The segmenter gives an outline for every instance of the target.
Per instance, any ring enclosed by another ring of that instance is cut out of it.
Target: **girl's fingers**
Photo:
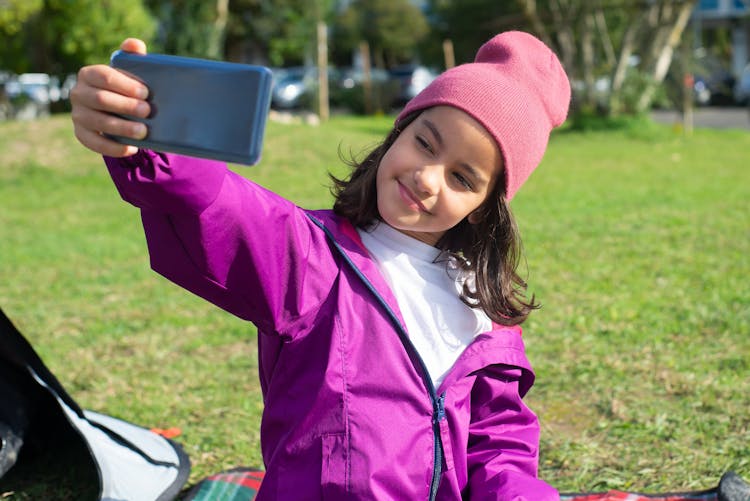
[[[74,130],[75,136],[82,145],[100,154],[112,157],[123,157],[132,155],[139,151],[137,147],[118,143],[96,132],[75,125]]]
[[[72,108],[71,115],[77,139],[86,147],[105,155],[118,157],[130,155],[137,151],[137,147],[120,144],[108,138],[106,134],[142,139],[146,136],[147,130],[144,124],[117,116],[123,115],[146,119],[150,113],[150,105],[146,100],[148,96],[148,89],[142,82],[132,76],[106,65],[90,65],[79,70],[77,82],[69,95]],[[130,52],[146,54],[146,46],[143,41],[130,37],[121,43],[121,49]]]
[[[79,127],[99,133],[121,136],[137,139],[142,139],[146,137],[147,133],[147,127],[142,123],[126,119],[110,114],[91,109],[83,108],[74,108],[71,113],[74,124]]]
[[[79,109],[84,110],[93,110],[142,118],[148,117],[150,112],[150,106],[148,102],[103,89],[96,88],[83,85],[77,85],[71,92],[70,98],[73,110]]]
[[[115,157],[127,156],[137,152],[137,147],[123,145],[105,136],[107,134],[127,137],[135,139],[144,139],[148,133],[145,124],[121,118],[111,114],[82,107],[74,107],[71,113],[76,138],[86,147],[102,154]]]
[[[148,95],[148,89],[146,85],[123,72],[105,65],[93,65],[82,67],[78,74],[78,81],[82,88],[102,89],[128,97],[143,100],[147,99]]]
[[[101,135],[108,134],[141,139],[146,136],[147,130],[144,124],[117,116],[124,115],[145,118],[150,114],[150,107],[147,102],[134,96],[142,84],[107,66],[99,65],[81,68],[76,86],[71,90],[70,99],[72,105],[71,114],[76,136],[83,145],[99,153],[111,156],[126,156],[134,153],[138,148],[124,146]]]

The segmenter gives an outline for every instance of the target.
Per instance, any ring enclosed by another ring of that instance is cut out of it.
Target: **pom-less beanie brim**
[[[521,32],[505,32],[494,37],[480,48],[474,62],[458,66],[444,72],[408,103],[396,119],[396,123],[413,112],[435,106],[446,105],[463,110],[483,125],[496,141],[502,153],[505,173],[505,196],[509,201],[543,159],[551,130],[565,122],[570,100],[570,84],[566,74],[554,52],[532,35]]]

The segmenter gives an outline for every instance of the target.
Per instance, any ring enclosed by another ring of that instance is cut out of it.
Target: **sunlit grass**
[[[649,126],[642,130],[599,133],[556,133],[542,165],[512,203],[524,238],[530,287],[544,306],[525,325],[524,335],[538,381],[527,399],[543,422],[541,476],[563,491],[621,488],[652,491],[712,487],[727,468],[750,477],[750,133],[739,131],[696,131],[690,140],[673,134],[668,128]],[[99,157],[76,144],[67,115],[42,121],[0,123],[0,304],[80,405],[146,426],[183,428],[182,442],[193,463],[192,481],[234,465],[261,465],[258,431],[262,405],[258,382],[255,328],[192,296],[150,271],[138,211],[119,200]],[[232,168],[310,209],[330,206],[327,172],[346,172],[338,153],[359,152],[382,140],[393,119],[337,117],[321,127],[270,123],[260,166]],[[19,492],[13,499],[32,499]]]

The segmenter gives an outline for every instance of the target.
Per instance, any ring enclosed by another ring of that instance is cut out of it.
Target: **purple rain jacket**
[[[265,404],[261,425],[261,444],[266,473],[257,500],[333,500],[356,499],[399,500],[558,500],[557,491],[537,478],[539,431],[538,419],[521,401],[535,379],[524,351],[520,327],[500,327],[478,336],[463,353],[437,389],[410,342],[395,298],[349,222],[328,211],[307,211],[227,169],[223,163],[141,150],[131,158],[104,158],[122,199],[140,208],[153,269],[175,283],[258,327],[259,373]]]

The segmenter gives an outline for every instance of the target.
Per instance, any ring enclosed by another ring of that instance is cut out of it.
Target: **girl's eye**
[[[459,173],[454,173],[453,176],[465,189],[473,191],[473,187],[471,184],[464,176]]]
[[[416,136],[416,140],[419,146],[429,152],[433,152],[431,146],[426,139],[425,139],[421,136]]]

